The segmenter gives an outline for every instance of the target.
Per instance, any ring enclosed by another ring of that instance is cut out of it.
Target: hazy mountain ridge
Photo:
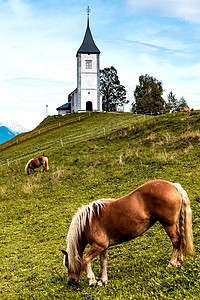
[[[16,136],[17,134],[29,131],[28,129],[20,125],[10,121],[2,121],[4,122],[0,122],[0,126],[4,126],[6,127],[15,133]]]
[[[2,143],[14,137],[15,135],[15,133],[5,126],[0,126],[0,143]]]
[[[18,134],[28,131],[28,129],[27,129],[22,126],[18,124],[16,124],[12,122],[0,122],[0,143],[2,143],[12,138]]]

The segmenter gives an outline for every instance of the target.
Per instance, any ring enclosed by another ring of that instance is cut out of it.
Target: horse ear
[[[61,250],[64,255],[68,258],[68,253],[64,250],[63,249]]]

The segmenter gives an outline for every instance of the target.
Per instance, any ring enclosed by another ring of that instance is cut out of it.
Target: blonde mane
[[[80,260],[80,256],[78,252],[78,250],[79,242],[85,229],[87,222],[89,222],[90,227],[92,224],[92,218],[95,213],[99,216],[101,211],[104,207],[104,203],[106,199],[101,199],[88,204],[90,205],[83,206],[79,209],[73,218],[70,226],[69,229],[67,237],[67,247],[68,259],[69,265],[71,270],[76,271]]]
[[[26,173],[28,173],[28,166],[31,160],[32,160],[34,159],[30,159],[26,165],[25,170]]]

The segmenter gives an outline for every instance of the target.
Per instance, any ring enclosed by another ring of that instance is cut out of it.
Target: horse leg
[[[90,263],[97,255],[99,255],[106,250],[107,247],[102,246],[95,243],[93,243],[90,248],[84,259],[84,261],[86,265],[86,269],[87,275],[89,279],[89,285],[92,286],[96,286],[97,282],[95,278],[95,276],[93,272],[92,271]]]
[[[178,261],[180,265],[180,262],[184,261],[183,260],[182,247],[181,245],[180,250],[178,256]]]
[[[106,285],[107,283],[108,278],[107,275],[107,261],[108,253],[108,249],[107,249],[101,253],[100,256],[100,262],[102,270],[102,275],[101,279],[98,283],[99,286]]]
[[[97,279],[96,281],[95,276],[93,272],[91,267],[91,263],[89,263],[86,265],[86,269],[87,277],[89,281],[89,286],[96,286],[97,282]]]
[[[181,246],[181,241],[178,224],[179,223],[175,224],[175,223],[171,225],[164,226],[164,228],[171,240],[173,246],[173,250],[172,254],[168,267],[175,266],[179,266],[180,264],[180,259],[182,255]]]

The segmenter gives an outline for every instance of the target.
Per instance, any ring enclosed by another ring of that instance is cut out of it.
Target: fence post
[[[62,148],[63,147],[63,143],[62,140],[60,140],[61,144]]]

